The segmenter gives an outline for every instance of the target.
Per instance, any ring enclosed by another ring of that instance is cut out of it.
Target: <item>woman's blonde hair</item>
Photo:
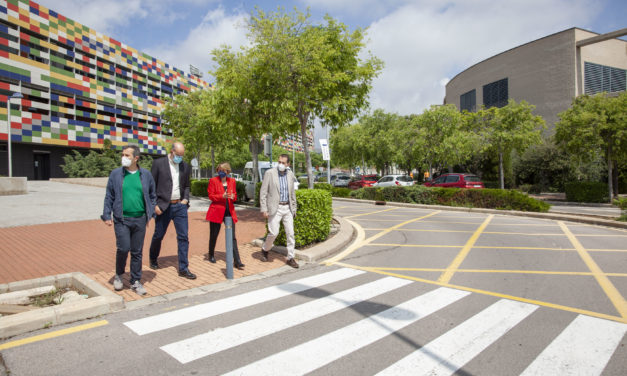
[[[217,166],[216,171],[217,172],[221,169],[227,172],[227,173],[231,173],[231,167],[229,163],[227,162],[223,162]]]

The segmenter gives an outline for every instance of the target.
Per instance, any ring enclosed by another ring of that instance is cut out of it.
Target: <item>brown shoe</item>
[[[294,268],[299,268],[299,264],[296,262],[294,258],[293,258],[286,260],[286,264]]]
[[[262,253],[261,260],[265,262],[267,262],[269,259],[269,252],[262,249]]]

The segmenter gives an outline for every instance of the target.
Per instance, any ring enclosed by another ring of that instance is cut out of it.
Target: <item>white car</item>
[[[335,187],[348,187],[348,183],[350,180],[350,176],[346,175],[335,175],[331,177],[331,184]]]
[[[373,184],[373,187],[402,186],[410,186],[414,185],[414,181],[410,176],[406,175],[384,175],[377,183]]]

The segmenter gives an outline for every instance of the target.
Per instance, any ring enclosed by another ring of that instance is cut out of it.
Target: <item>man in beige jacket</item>
[[[297,206],[294,186],[295,178],[293,172],[288,170],[289,164],[289,155],[285,154],[281,154],[278,159],[278,164],[277,168],[272,168],[266,171],[260,190],[260,207],[262,215],[268,219],[268,233],[265,241],[262,247],[262,257],[263,261],[268,261],[268,252],[273,246],[275,240],[279,232],[280,222],[282,221],[286,233],[287,247],[287,264],[294,268],[299,268],[298,263],[294,260],[295,250],[295,244],[293,218],[296,216]]]

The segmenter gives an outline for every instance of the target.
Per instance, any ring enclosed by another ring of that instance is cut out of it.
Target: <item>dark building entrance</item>
[[[50,180],[50,152],[34,151],[33,156],[34,180]]]

